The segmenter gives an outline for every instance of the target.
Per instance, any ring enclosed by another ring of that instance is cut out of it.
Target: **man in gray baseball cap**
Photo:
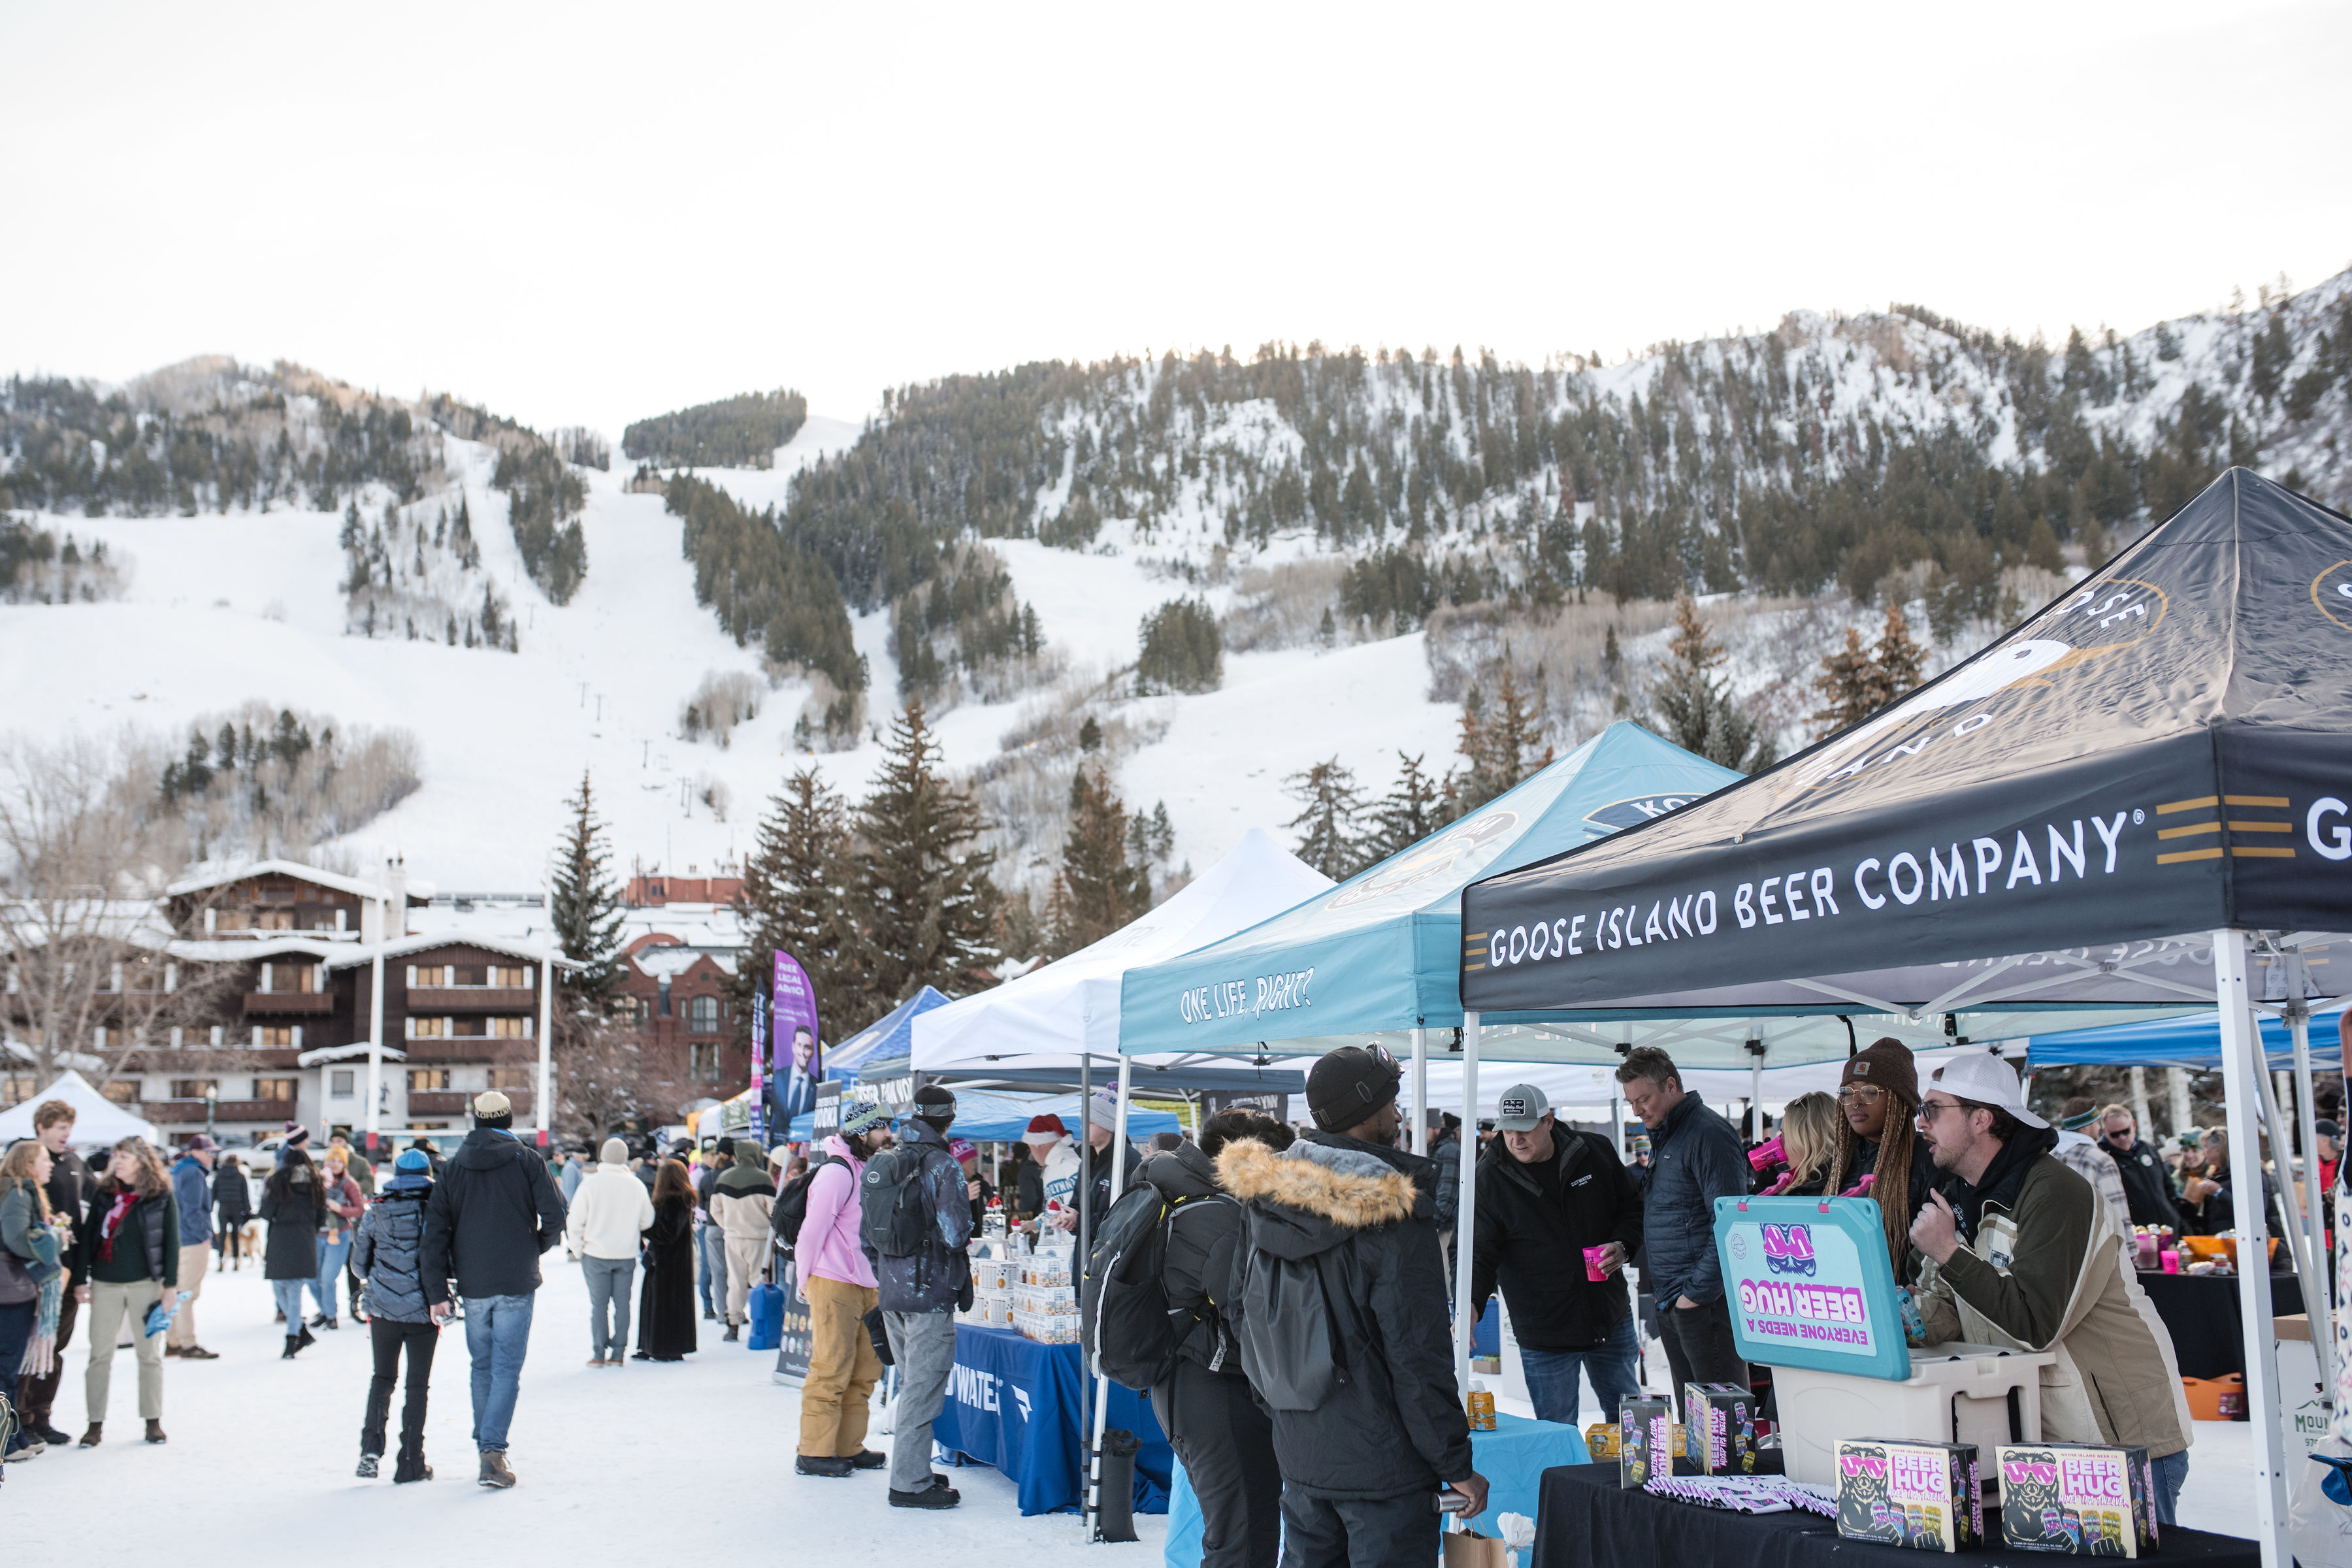
[[[1639,1394],[1637,1332],[1622,1268],[1642,1241],[1641,1199],[1609,1140],[1560,1124],[1541,1088],[1523,1082],[1506,1089],[1496,1102],[1496,1138],[1478,1161],[1470,1301],[1478,1314],[1499,1284],[1508,1308],[1538,1419],[1576,1426],[1580,1415],[1580,1375],[1590,1377],[1605,1415],[1613,1416],[1622,1399]]]
[[[2136,1280],[2114,1214],[2083,1177],[2052,1156],[2057,1131],[2026,1105],[2015,1071],[1991,1053],[1970,1051],[1937,1068],[1924,1088],[1916,1125],[1938,1169],[1958,1176],[1958,1204],[1935,1192],[1910,1228],[1910,1241],[1940,1267],[1937,1279],[1917,1295],[1930,1343],[1954,1340],[2059,1352],[2058,1378],[2042,1384],[2043,1440],[2145,1447],[2151,1460],[2159,1522],[2172,1524],[2193,1435],[2169,1334]]]

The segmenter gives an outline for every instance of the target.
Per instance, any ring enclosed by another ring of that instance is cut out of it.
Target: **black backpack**
[[[1200,1314],[1171,1307],[1164,1279],[1168,1234],[1179,1213],[1206,1202],[1231,1202],[1216,1194],[1169,1202],[1149,1182],[1140,1182],[1122,1194],[1101,1223],[1080,1287],[1081,1338],[1097,1369],[1122,1385],[1142,1393],[1171,1376],[1180,1349],[1200,1321]]]
[[[820,1153],[813,1157],[809,1169],[780,1193],[772,1208],[772,1227],[777,1251],[788,1259],[794,1255],[798,1238],[805,1220],[811,1188],[817,1174],[827,1164],[837,1163],[829,1154]]]
[[[905,1143],[885,1150],[866,1164],[861,1195],[860,1240],[866,1248],[881,1258],[918,1257],[939,1239],[935,1211],[921,1177],[931,1158],[948,1159],[947,1150],[936,1144]]]
[[[1234,1276],[1226,1309],[1226,1321],[1234,1337],[1244,1370],[1257,1395],[1270,1410],[1315,1411],[1351,1381],[1323,1270],[1328,1253],[1301,1261],[1260,1249],[1256,1239],[1262,1217],[1252,1205],[1244,1205],[1242,1235],[1235,1251]]]

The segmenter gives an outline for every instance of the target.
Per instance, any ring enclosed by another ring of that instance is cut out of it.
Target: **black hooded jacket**
[[[1194,1318],[1194,1329],[1181,1344],[1178,1354],[1211,1371],[1243,1378],[1239,1354],[1223,1310],[1233,1276],[1233,1258],[1241,1230],[1241,1205],[1223,1199],[1214,1164],[1198,1145],[1188,1141],[1143,1163],[1140,1176],[1175,1207],[1170,1221],[1162,1279],[1171,1310]]]
[[[462,1298],[528,1295],[542,1283],[537,1258],[562,1239],[567,1214],[561,1194],[543,1160],[504,1131],[477,1127],[450,1158],[427,1203],[421,1259],[427,1305],[447,1300],[447,1281],[454,1277]]]
[[[1602,1342],[1633,1310],[1622,1268],[1603,1282],[1588,1281],[1581,1249],[1612,1241],[1621,1243],[1629,1260],[1642,1242],[1643,1204],[1609,1140],[1555,1123],[1549,1191],[1540,1184],[1533,1168],[1514,1158],[1500,1136],[1486,1150],[1477,1168],[1471,1299],[1480,1314],[1499,1281],[1518,1342],[1540,1351],[1588,1350]]]
[[[1280,1155],[1255,1141],[1236,1141],[1219,1154],[1216,1173],[1226,1192],[1249,1206],[1244,1246],[1236,1247],[1236,1284],[1250,1246],[1293,1262],[1313,1262],[1328,1303],[1336,1360],[1348,1377],[1316,1410],[1272,1410],[1274,1444],[1285,1484],[1313,1497],[1378,1500],[1435,1491],[1474,1471],[1465,1412],[1456,1393],[1443,1268],[1433,1224],[1436,1170],[1427,1159],[1342,1135],[1308,1131]]]

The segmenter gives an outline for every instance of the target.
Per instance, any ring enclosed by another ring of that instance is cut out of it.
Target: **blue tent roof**
[[[825,1079],[856,1081],[859,1067],[869,1061],[907,1058],[911,1049],[913,1018],[952,999],[926,984],[917,994],[872,1025],[825,1052],[823,1066]]]
[[[1081,1124],[1083,1106],[1077,1096],[1021,1096],[974,1090],[956,1090],[957,1115],[949,1135],[981,1142],[1018,1141],[1034,1116],[1047,1113],[1059,1115],[1066,1126],[1074,1129]],[[1129,1134],[1134,1140],[1182,1130],[1180,1120],[1170,1112],[1130,1103],[1129,1113]],[[791,1142],[806,1142],[813,1134],[813,1118],[806,1113],[794,1120],[788,1135]]]
[[[2199,1070],[2218,1069],[2221,1060],[2217,1013],[2031,1037],[2027,1064],[2032,1069],[2059,1065],[2114,1065],[2178,1067]],[[2315,1065],[2333,1068],[2341,1067],[2341,1008],[2332,1013],[2315,1014],[2309,1025],[2309,1042]],[[2270,1068],[2282,1070],[2293,1067],[2292,1040],[2284,1023],[2266,1015],[2261,1019],[2263,1046]]]
[[[1736,781],[1742,776],[1686,752],[1629,721],[1620,721],[1486,805],[1339,885],[1237,934],[1162,963],[1126,972],[1121,993],[1121,1053],[1230,1049],[1255,1043],[1460,1024],[1461,889],[1477,878],[1545,858],[1669,811]]]

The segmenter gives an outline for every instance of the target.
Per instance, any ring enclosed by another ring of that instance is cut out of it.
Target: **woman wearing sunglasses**
[[[1909,1227],[1940,1179],[1927,1144],[1916,1136],[1914,1121],[1921,1099],[1912,1051],[1898,1039],[1885,1037],[1847,1060],[1837,1096],[1841,1116],[1824,1191],[1843,1195],[1868,1195],[1879,1203],[1891,1260],[1898,1284],[1908,1282]]]

